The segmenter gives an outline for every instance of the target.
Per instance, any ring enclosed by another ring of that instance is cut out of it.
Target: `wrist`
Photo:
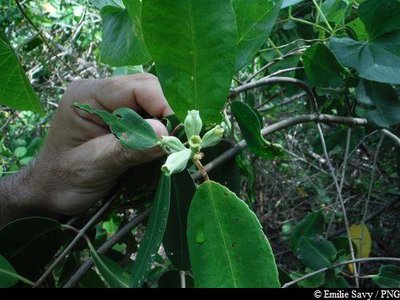
[[[43,216],[47,217],[54,216],[48,209],[47,205],[45,205],[44,196],[40,191],[43,188],[35,182],[38,176],[34,171],[34,161],[31,164],[25,167],[15,174],[6,177],[0,180],[0,226],[19,218],[31,216]]]

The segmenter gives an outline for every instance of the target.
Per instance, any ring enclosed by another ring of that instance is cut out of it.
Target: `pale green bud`
[[[187,164],[191,157],[192,153],[190,149],[184,149],[184,150],[170,154],[161,169],[165,174],[165,175],[170,176],[174,174],[179,173],[185,170]]]
[[[165,152],[170,153],[178,152],[183,150],[186,149],[182,142],[176,137],[172,136],[164,136],[160,139],[159,144]]]
[[[200,117],[199,111],[195,110],[191,110],[193,111],[188,111],[188,114],[184,122],[184,125],[187,138],[189,140],[192,136],[201,134],[200,133],[202,128],[202,121]]]
[[[202,146],[202,141],[201,137],[197,135],[193,135],[189,140],[189,144],[190,148],[191,149],[193,153],[195,153],[199,152]]]
[[[202,141],[202,148],[204,148],[211,147],[216,145],[221,141],[224,131],[225,130],[218,125],[212,129],[210,130],[203,136]]]

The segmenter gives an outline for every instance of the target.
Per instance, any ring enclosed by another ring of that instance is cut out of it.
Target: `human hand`
[[[30,201],[29,205],[58,214],[71,215],[82,213],[111,190],[120,174],[130,168],[153,160],[163,155],[163,151],[158,146],[146,151],[132,151],[123,148],[118,140],[110,131],[100,118],[73,107],[73,102],[88,103],[95,109],[113,111],[121,107],[129,107],[139,112],[143,111],[154,117],[164,117],[172,113],[163,95],[159,82],[155,76],[148,74],[139,74],[135,75],[96,80],[80,80],[72,83],[65,93],[56,113],[43,149],[30,167],[31,171],[29,182],[31,196],[24,201]],[[168,135],[167,129],[160,121],[153,119],[147,119],[158,136]]]

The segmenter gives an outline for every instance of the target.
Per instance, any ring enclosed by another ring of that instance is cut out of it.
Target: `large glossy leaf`
[[[14,268],[4,257],[0,255],[0,288],[6,288],[14,286],[18,281],[19,280],[16,272]]]
[[[356,41],[350,38],[331,38],[329,45],[330,48],[338,60],[340,62],[345,66],[355,68],[359,73],[359,77],[374,81],[392,84],[400,84],[400,76],[397,75],[400,73],[400,33],[392,33],[394,34],[385,35],[373,41]]]
[[[237,26],[231,0],[145,0],[143,4],[143,10],[142,19],[144,36],[149,51],[157,66],[157,73],[167,99],[172,108],[182,122],[186,116],[188,110],[196,109],[200,111],[203,121],[207,123],[220,121],[220,112],[227,98],[233,73],[236,55]]]
[[[150,124],[144,120],[141,116],[134,111],[128,108],[120,108],[114,111],[112,114],[103,110],[93,110],[90,105],[87,104],[75,103],[74,106],[91,114],[94,114],[101,118],[110,128],[113,133],[117,136],[123,146],[133,150],[142,150],[154,147],[158,142],[158,138]]]
[[[37,113],[44,114],[38,97],[34,91],[22,67],[16,54],[5,36],[0,31],[0,104],[5,105],[18,110],[29,110]]]
[[[248,64],[253,58],[266,41],[275,23],[282,5],[282,0],[233,0],[233,5],[236,16],[238,28],[238,46],[235,70],[238,71]]]
[[[239,101],[233,101],[231,105],[232,112],[240,128],[244,138],[249,146],[250,151],[259,156],[266,159],[273,159],[282,156],[284,153],[283,149],[280,145],[269,142],[265,140],[261,133],[261,124],[257,115],[252,108],[243,102]]]
[[[128,288],[129,286],[130,275],[124,271],[122,267],[121,267],[115,262],[106,256],[101,254],[98,254],[92,245],[90,248],[93,261],[108,287],[113,288]]]
[[[140,245],[132,271],[132,277],[130,283],[130,287],[138,288],[142,286],[145,280],[152,263],[160,247],[167,223],[170,203],[171,180],[169,176],[162,175],[160,179],[155,198],[152,205],[152,209],[148,220],[145,233],[141,241]]]
[[[191,201],[195,193],[196,189],[195,185],[190,175],[187,171],[185,171],[172,176],[171,181],[171,192],[170,207],[167,226],[165,232],[163,240],[163,245],[166,253],[174,267],[180,270],[189,270],[191,266],[190,263],[187,239],[187,218]]]
[[[8,224],[0,229],[0,255],[4,256],[13,266],[19,274],[30,279],[39,275],[36,272],[44,267],[52,258],[63,243],[65,239],[66,235],[61,229],[60,223],[52,219],[36,217],[31,217],[18,220]]]
[[[365,25],[366,29],[369,34],[370,40],[373,40],[382,35],[386,33],[389,33],[400,29],[400,2],[397,0],[383,0],[379,1],[373,0],[367,0],[360,4],[358,11],[358,15]]]
[[[313,270],[318,270],[323,268],[332,266],[332,263],[336,257],[337,251],[333,244],[319,235],[308,237],[301,237],[298,243],[296,251],[299,258],[306,266]]]
[[[363,117],[367,118],[370,123],[371,124],[378,127],[387,127],[400,123],[400,100],[392,86],[385,84],[363,80],[360,83],[357,89],[357,100],[360,105],[366,107],[367,111]]]
[[[262,230],[261,226],[255,215],[243,201],[225,187],[215,182],[209,181],[202,184],[197,190],[189,211],[188,224],[188,239],[191,263],[196,287],[202,287],[206,288],[217,287],[279,287],[278,272],[270,245]]]
[[[117,67],[129,65],[140,65],[150,61],[150,56],[148,52],[143,38],[141,26],[141,18],[142,2],[139,0],[125,0],[124,3],[127,8],[123,8],[116,6],[104,6],[101,11],[101,14],[103,22],[103,37],[101,47],[101,57],[102,61],[113,66]]]
[[[372,279],[376,285],[377,284],[380,288],[400,288],[400,269],[398,266],[390,265],[381,266],[381,267],[379,271],[379,274],[373,277],[372,278]]]
[[[319,212],[314,212],[309,214],[301,221],[297,224],[291,236],[290,242],[292,250],[296,249],[297,246],[301,237],[309,237],[318,233],[322,233],[323,229],[324,221],[322,211],[317,211]]]
[[[343,77],[340,73],[344,70],[338,63],[335,57],[327,47],[323,44],[317,43],[310,47],[303,55],[303,59],[305,70],[307,77],[312,84],[317,87],[331,87],[335,88],[343,86]]]

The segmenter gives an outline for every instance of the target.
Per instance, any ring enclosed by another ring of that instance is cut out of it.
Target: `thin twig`
[[[390,138],[399,146],[400,146],[400,137],[397,136],[388,130],[386,129],[382,129],[381,132],[385,135]]]
[[[64,250],[50,266],[42,276],[36,281],[35,287],[39,287],[52,272],[57,266],[68,254],[79,241],[86,233],[96,222],[104,213],[110,206],[113,201],[120,195],[117,193],[107,201],[89,221],[85,225],[82,229],[80,229],[78,233],[68,246]],[[71,226],[69,223],[67,226]]]
[[[314,276],[320,273],[345,265],[357,263],[375,262],[378,261],[388,261],[400,263],[400,258],[392,257],[369,257],[371,258],[366,258],[354,259],[346,261],[340,262],[329,267],[326,267],[316,271],[307,274],[303,276],[292,281],[288,282],[282,286],[282,288],[286,288],[306,279]]]
[[[265,136],[284,129],[300,124],[312,122],[320,123],[333,124],[339,124],[351,126],[365,126],[368,124],[367,120],[358,118],[345,117],[328,115],[309,114],[295,117],[281,121],[271,125],[265,127],[261,132],[262,135]],[[233,158],[248,146],[245,140],[242,140],[233,147],[226,151],[203,167],[208,172],[210,171],[224,162]],[[197,172],[192,176],[196,179],[200,178],[201,174]]]
[[[151,208],[148,208],[143,212],[121,228],[118,232],[107,241],[103,245],[97,249],[97,253],[104,254],[109,250],[117,243],[127,234],[133,229],[137,226],[149,215]],[[62,288],[70,288],[75,286],[78,281],[82,278],[93,265],[93,259],[88,259],[70,278]]]
[[[355,257],[355,253],[351,238],[349,226],[349,222],[347,217],[347,213],[339,184],[335,174],[335,171],[331,162],[327,149],[322,129],[320,124],[317,124],[317,126],[322,145],[323,150],[328,166],[331,176],[334,182],[335,187],[337,191],[342,210],[343,215],[343,219],[345,224],[348,240],[351,257],[354,261]],[[359,287],[359,282],[357,268],[356,264],[354,263],[353,265],[355,277],[356,285],[356,287]]]

